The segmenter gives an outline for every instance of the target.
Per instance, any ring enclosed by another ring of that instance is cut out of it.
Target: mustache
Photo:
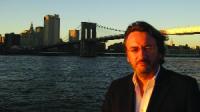
[[[145,63],[150,64],[150,61],[146,59],[142,59],[136,62],[138,63],[135,64],[141,63]]]

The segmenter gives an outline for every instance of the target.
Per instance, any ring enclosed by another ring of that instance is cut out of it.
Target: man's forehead
[[[131,32],[127,38],[127,41],[139,41],[137,42],[144,41],[151,41],[155,40],[152,36],[145,32],[132,32],[132,34]]]
[[[154,38],[146,32],[141,32],[137,31],[139,32],[134,32],[130,33],[126,41],[126,46],[130,47],[137,46],[150,46],[148,45],[153,46],[156,44],[156,43]]]
[[[135,32],[131,32],[128,36],[127,39],[131,39],[135,37],[135,38],[140,37],[140,38],[143,37],[153,37],[151,35],[146,32],[140,31],[133,31]]]
[[[143,44],[139,43],[131,43],[133,44],[129,44],[125,45],[128,47],[126,48],[132,48],[141,47],[154,46],[156,46],[154,44],[150,43],[141,43]]]

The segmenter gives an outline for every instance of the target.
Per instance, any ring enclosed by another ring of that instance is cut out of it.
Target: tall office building
[[[3,44],[4,43],[4,39],[0,33],[0,44]]]
[[[31,49],[36,48],[38,45],[38,41],[35,30],[34,29],[33,24],[32,22],[29,29],[24,31],[20,34],[21,36],[20,41],[20,45],[22,48]]]
[[[79,39],[79,30],[73,29],[74,30],[69,30],[69,40],[70,42],[74,41],[78,41]]]
[[[42,47],[43,45],[44,31],[44,27],[39,26],[35,28],[35,33],[37,41],[37,45],[38,47]]]
[[[55,15],[57,14],[53,15],[46,15],[44,18],[44,36],[43,45],[48,46],[54,45],[58,43],[59,42],[60,34],[60,20],[59,15]]]

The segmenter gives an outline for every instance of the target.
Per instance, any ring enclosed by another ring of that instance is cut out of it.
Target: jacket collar
[[[154,112],[158,111],[161,106],[160,106],[164,100],[163,99],[169,90],[170,88],[170,76],[165,68],[161,67],[160,71],[157,78],[156,77],[156,81],[154,89],[151,97],[147,108],[147,112]]]

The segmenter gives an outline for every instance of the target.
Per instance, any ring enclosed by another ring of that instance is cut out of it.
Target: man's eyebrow
[[[128,48],[139,48],[136,46],[131,46]]]
[[[137,49],[139,48],[136,46],[130,46],[128,49],[130,50]]]

